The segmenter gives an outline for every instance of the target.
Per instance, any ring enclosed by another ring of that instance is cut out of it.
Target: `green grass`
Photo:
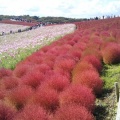
[[[120,64],[115,64],[117,65],[104,65],[104,68],[102,74],[102,78],[104,82],[104,86],[103,89],[109,90],[113,89],[114,85],[115,82],[119,82],[120,76]]]
[[[96,107],[94,115],[96,116],[96,120],[115,120],[116,114],[117,105],[115,91],[114,83],[117,82],[119,83],[120,75],[120,64],[115,64],[117,65],[113,64],[115,65],[105,65],[103,66],[103,70],[101,75],[101,79],[102,78],[104,82],[103,91],[101,95],[96,99]]]
[[[38,46],[36,46],[36,47],[31,49],[29,48],[24,49],[20,49],[16,52],[19,54],[17,54],[13,57],[14,56],[10,56],[7,54],[3,53],[2,56],[4,55],[4,57],[2,57],[0,63],[1,61],[0,66],[1,67],[5,68],[14,69],[16,65],[16,64],[24,59],[28,56],[30,55],[38,49]]]

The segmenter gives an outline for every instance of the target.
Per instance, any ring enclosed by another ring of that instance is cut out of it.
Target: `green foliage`
[[[120,76],[120,64],[115,64],[117,65],[106,65],[105,64],[104,69],[102,73],[102,80],[103,78],[105,85],[104,83],[104,88],[102,89],[109,90],[113,89],[114,85],[114,82],[119,82]]]
[[[2,54],[2,56],[0,56],[1,60],[0,63],[1,61],[0,66],[1,67],[7,68],[14,69],[16,64],[24,59],[28,56],[32,54],[32,53],[38,49],[38,47],[36,47],[32,49],[28,48],[24,49],[20,49],[16,52],[19,53],[14,56],[11,56],[5,53]],[[3,56],[5,57],[2,57]]]
[[[46,17],[32,16],[26,15],[14,16],[4,15],[0,15],[0,20],[2,20],[14,18],[18,18],[25,19],[29,21],[29,20],[34,21],[43,22],[54,23],[58,24],[56,23],[64,23],[75,22],[79,22],[83,20],[88,20],[84,18],[82,19],[81,19],[77,18],[79,19],[74,18],[70,18],[60,17],[52,17],[50,16]]]
[[[39,18],[39,20],[37,21],[44,22],[57,23],[64,23],[73,22],[77,22],[82,20],[84,19],[78,19],[72,18],[58,17],[53,17],[49,16],[47,17],[43,17]]]
[[[34,20],[38,20],[40,18],[38,16],[34,16],[32,17]]]

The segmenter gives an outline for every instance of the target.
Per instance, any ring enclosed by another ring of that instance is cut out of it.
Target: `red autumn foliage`
[[[51,76],[55,74],[59,74],[68,78],[70,82],[71,80],[71,72],[67,71],[66,71],[63,69],[59,69],[55,70],[50,70],[45,73],[45,79],[50,77]]]
[[[11,76],[12,74],[12,70],[4,68],[0,68],[0,79],[4,78],[2,77]]]
[[[9,77],[4,77],[1,81],[2,86],[0,86],[4,89],[12,89],[18,86],[18,81],[19,83],[18,78],[11,76]]]
[[[88,110],[93,111],[95,106],[95,97],[90,88],[88,88],[82,85],[72,85],[67,88],[67,89],[60,93],[59,99],[60,105],[60,107],[65,106],[63,105],[75,104],[83,106],[87,108]]]
[[[59,48],[60,50],[60,46],[55,46],[46,53],[49,53],[55,56],[58,56],[60,51]]]
[[[66,105],[68,106],[64,106],[58,109],[55,114],[52,120],[95,120],[95,119],[91,113],[91,112],[88,111],[85,107],[77,105]]]
[[[76,48],[76,49],[73,47],[74,48],[69,51],[68,50],[68,54],[69,54],[74,58],[80,59],[81,57],[82,51],[81,50]]]
[[[82,72],[87,70],[91,70],[96,71],[96,68],[91,64],[86,61],[79,61],[75,66],[72,72],[72,76],[75,76],[73,75],[78,74]]]
[[[112,64],[119,63],[120,61],[120,45],[116,43],[108,43],[102,50],[103,62],[106,64]]]
[[[29,56],[26,60],[32,63],[37,64],[41,64],[42,62],[43,61],[41,56],[34,55],[30,55],[32,56]]]
[[[16,115],[16,111],[13,109],[7,106],[3,103],[0,103],[0,120],[13,120],[14,116]]]
[[[0,90],[0,100],[4,99],[5,95],[6,95],[6,91],[1,89]]]
[[[102,57],[101,53],[99,49],[94,47],[95,46],[90,46],[86,49],[85,49],[82,55],[82,57],[86,56],[87,55],[93,55],[96,56],[100,61],[102,58]]]
[[[50,70],[51,70],[50,66],[45,63],[41,63],[39,66],[38,64],[34,65],[33,70],[34,72],[34,70],[37,71],[44,73],[44,74]]]
[[[75,37],[72,38],[72,41],[77,42],[80,40],[81,40],[81,36],[80,36],[77,34],[73,36]]]
[[[47,46],[41,47],[43,48],[39,49],[45,53],[51,49],[53,47],[49,45],[45,45]]]
[[[72,47],[76,42],[72,40],[68,41],[67,40],[67,44],[71,45]]]
[[[68,56],[69,57],[65,56],[67,57],[62,56],[60,57],[58,57],[55,62],[54,67],[55,70],[63,69],[65,71],[70,71],[74,68],[75,64],[76,63],[74,59]]]
[[[20,112],[15,116],[13,120],[49,120],[49,117],[46,112],[43,108],[37,105],[29,105],[27,106]]]
[[[47,76],[46,80],[44,80],[46,81],[42,83],[41,87],[46,88],[50,88],[55,90],[59,92],[63,91],[65,88],[69,86],[70,82],[70,81],[67,77],[63,75],[58,73],[57,71],[56,73],[54,73],[51,75]]]
[[[44,89],[41,87],[40,86],[34,95],[29,102],[31,103],[29,104],[36,104],[41,106],[47,110],[48,111],[53,111],[57,108],[59,104],[58,95],[57,91],[56,91],[53,89],[46,88],[46,90],[44,87]]]
[[[104,37],[110,37],[110,33],[107,31],[102,31],[100,35]]]
[[[30,98],[33,94],[34,93],[31,87],[27,86],[23,85],[25,86],[21,85],[23,86],[20,86],[11,90],[6,96],[6,99],[14,106],[18,109],[20,109],[24,107],[27,103]]]
[[[7,19],[5,20],[0,21],[0,23],[11,24],[21,25],[28,26],[33,26],[39,23],[37,22],[30,22],[18,21],[14,21]]]
[[[23,77],[27,72],[29,68],[30,70],[30,65],[26,64],[21,64],[15,68],[13,72],[13,75],[19,78]]]
[[[33,71],[26,72],[28,73],[21,79],[20,78],[20,83],[26,85],[31,86],[33,88],[37,88],[44,80],[44,74],[43,73],[36,70],[35,72],[35,70]]]
[[[76,49],[78,49],[82,51],[85,50],[86,46],[87,48],[87,44],[85,42],[79,41],[78,43],[74,44],[73,48]]]
[[[94,93],[99,94],[102,92],[103,82],[100,78],[98,73],[96,71],[90,70],[85,70],[87,71],[82,71],[84,72],[74,74],[72,78],[72,83],[75,84],[80,84],[88,87],[92,89]]]
[[[88,55],[84,57],[83,56],[82,61],[85,61],[93,65],[98,71],[99,72],[103,71],[102,70],[102,63],[101,62],[96,56],[92,55]]]

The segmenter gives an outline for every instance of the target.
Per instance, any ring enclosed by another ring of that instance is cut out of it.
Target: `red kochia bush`
[[[88,70],[92,70],[96,71],[96,68],[91,64],[86,61],[79,61],[75,66],[72,72],[72,76],[74,76],[74,74],[78,74],[84,71]]]
[[[35,69],[43,73],[45,73],[51,69],[47,64],[43,63],[41,64],[36,66]]]
[[[87,48],[87,44],[85,42],[79,41],[78,43],[74,44],[73,48],[74,46],[74,49],[78,49],[82,51],[85,50],[86,46]]]
[[[27,86],[23,85],[25,86],[20,86],[16,88],[15,88],[8,93],[6,97],[6,98],[9,102],[11,104],[17,108],[18,109],[20,109],[24,107],[29,99],[33,94],[34,93],[31,87]]]
[[[93,43],[92,45],[89,45],[84,51],[82,55],[82,57],[86,56],[87,55],[93,55],[96,56],[100,61],[102,58],[102,56],[100,51],[98,47],[97,49],[94,45],[93,47]]]
[[[45,110],[41,107],[37,105],[29,105],[27,106],[19,113],[18,114],[14,119],[15,120],[49,120],[49,118]]]
[[[41,84],[41,83],[44,79],[44,74],[41,72],[37,71],[33,70],[35,71],[31,71],[26,74],[20,81],[20,83],[24,84],[25,85],[32,86],[30,87],[35,88]]]
[[[51,111],[55,110],[58,106],[59,102],[58,98],[58,94],[57,91],[56,91],[52,89],[44,88],[44,89],[42,87],[38,88],[38,89],[33,97],[30,101],[31,104],[36,104],[41,106],[46,109],[46,110]]]
[[[6,92],[5,90],[1,90],[0,88],[0,100],[4,99]]]
[[[63,91],[68,85],[69,87],[70,81],[66,76],[62,75],[61,74],[56,72],[57,73],[53,73],[52,75],[47,76],[46,81],[45,79],[45,83],[44,81],[41,86],[45,88],[50,88],[58,91],[59,92]]]
[[[1,88],[6,89],[12,89],[18,86],[18,78],[11,76],[9,77],[4,77],[1,81]]]
[[[86,61],[94,66],[98,71],[99,72],[101,72],[102,68],[102,64],[100,60],[94,55],[88,55],[84,57],[83,56],[82,61]]]
[[[16,111],[13,109],[7,106],[2,103],[0,103],[0,120],[13,120],[14,116],[16,115]]]
[[[14,75],[19,78],[23,77],[27,72],[29,68],[30,69],[31,66],[25,64],[21,64],[19,65],[14,69],[13,74]]]
[[[108,43],[110,44],[106,45],[106,47],[102,49],[103,62],[106,64],[110,64],[119,63],[120,61],[120,45],[119,45],[116,43]]]
[[[103,81],[100,79],[99,74],[95,71],[91,70],[87,70],[85,71],[84,71],[80,73],[74,74],[72,78],[72,83],[75,84],[79,84],[84,85],[92,89],[94,93],[99,94],[101,93],[103,85]]]
[[[12,74],[12,70],[3,68],[0,68],[0,79],[7,76],[11,76]]]
[[[75,60],[74,59],[67,56],[66,57],[64,56],[62,57],[58,57],[55,62],[54,67],[55,70],[63,69],[65,71],[71,71],[73,68],[75,64]]]
[[[92,113],[88,111],[85,107],[77,105],[66,105],[68,106],[64,106],[58,109],[55,114],[52,120],[95,120],[92,114],[90,114]]]
[[[69,55],[70,53],[72,57],[75,58],[80,59],[81,57],[82,51],[80,49],[73,47],[73,49],[71,49],[68,53]]]
[[[94,110],[95,98],[95,97],[92,92],[91,89],[88,88],[84,86],[80,85],[72,85],[70,86],[65,90],[62,92],[61,93],[59,97],[60,107],[65,106],[63,105],[75,104],[80,105],[85,107],[89,110],[92,111]]]

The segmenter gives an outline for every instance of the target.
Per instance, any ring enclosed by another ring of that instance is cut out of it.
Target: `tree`
[[[38,20],[40,18],[38,16],[34,16],[32,17],[34,20]]]

